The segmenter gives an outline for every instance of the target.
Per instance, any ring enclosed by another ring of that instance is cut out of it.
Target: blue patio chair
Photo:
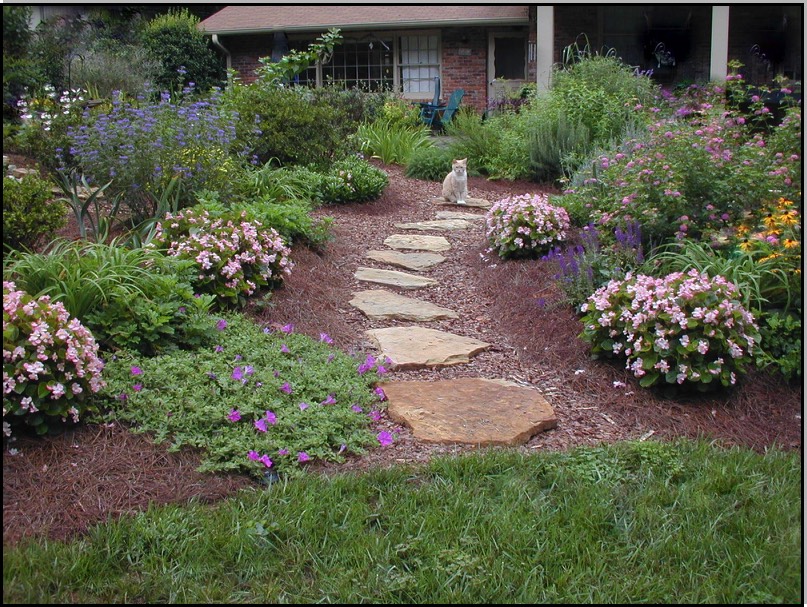
[[[432,103],[424,102],[419,102],[416,104],[420,106],[420,120],[428,126],[432,126],[436,115],[435,111],[446,107],[445,103],[440,103],[441,83],[439,76],[436,77],[434,77],[434,97]]]
[[[442,130],[442,128],[452,120],[453,116],[458,110],[462,99],[464,95],[464,89],[456,89],[451,95],[446,106],[441,107],[436,110],[430,126]]]

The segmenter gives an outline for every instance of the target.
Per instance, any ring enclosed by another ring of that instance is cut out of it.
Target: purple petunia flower
[[[302,451],[298,453],[298,462],[302,463],[305,462],[309,461],[311,458],[306,452]]]
[[[341,444],[339,449],[338,453],[341,453],[340,454],[345,451],[347,447],[346,446],[345,444]]]
[[[393,443],[393,439],[389,432],[383,431],[378,433],[377,438],[379,442],[382,446],[388,446]]]
[[[227,419],[232,422],[236,422],[240,421],[241,417],[240,412],[233,408],[227,416]]]
[[[281,385],[280,390],[287,394],[291,394],[292,392],[292,388],[289,382],[284,382],[282,386]]]
[[[378,365],[376,369],[376,372],[379,376],[387,373],[387,368],[381,365]]]
[[[334,343],[334,341],[328,334],[323,332],[324,333],[320,333],[320,341],[330,345]]]
[[[289,324],[283,326],[280,330],[285,333],[289,334],[293,332],[294,328],[294,324],[289,323]]]
[[[335,398],[334,394],[329,394],[327,398],[319,404],[324,405],[329,405],[334,404],[337,402]]]
[[[290,453],[288,449],[282,448],[278,450],[278,454],[282,456],[284,455],[288,455]]]
[[[139,375],[143,374],[143,370],[140,367],[136,366],[132,366],[131,369],[131,374],[134,375]]]
[[[368,414],[370,418],[374,421],[380,421],[381,417],[380,411],[374,410]]]
[[[222,331],[227,327],[227,321],[223,319],[219,319],[216,325],[217,330]]]
[[[251,449],[248,453],[248,458],[253,461],[259,461],[261,456],[256,451],[252,450]]]
[[[241,367],[235,367],[232,373],[232,379],[236,380],[240,380],[239,381],[243,379],[243,372]]]
[[[218,353],[223,351],[224,350],[223,346],[219,345],[217,345],[216,347],[215,345],[214,351]]]
[[[267,410],[266,412],[265,410],[265,415],[266,419],[270,424],[275,425],[277,421],[277,418],[275,414],[271,411]]]
[[[244,368],[244,374],[248,376],[250,376],[254,374],[254,369],[252,365],[246,365]]]
[[[309,406],[309,404],[305,402],[302,402],[298,404],[301,411],[302,411],[306,410]]]
[[[381,387],[376,387],[374,391],[374,392],[379,398],[379,400],[383,402],[387,399],[386,395],[384,391]]]
[[[261,456],[259,461],[261,461],[267,468],[271,468],[273,464],[272,460],[270,459],[268,455],[265,455]]]
[[[355,412],[359,413],[363,412],[363,409],[359,406],[354,404],[354,405],[351,406],[351,409]]]
[[[255,420],[254,425],[259,431],[263,432],[267,432],[266,420],[262,418]]]
[[[284,344],[286,343],[282,344],[280,349],[281,353],[289,353],[290,351],[286,344]]]
[[[133,385],[132,389],[136,392],[140,392],[142,390],[143,386],[142,384],[138,383],[134,385]]]

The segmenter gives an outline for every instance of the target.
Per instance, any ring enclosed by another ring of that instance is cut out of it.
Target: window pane
[[[525,78],[525,67],[526,63],[525,50],[525,38],[496,37],[495,39],[494,62],[494,74],[496,78],[514,79],[521,79]]]

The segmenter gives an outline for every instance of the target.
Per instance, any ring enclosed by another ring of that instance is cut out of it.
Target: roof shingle
[[[483,25],[528,24],[528,6],[478,5],[469,4],[436,6],[432,5],[230,5],[201,22],[199,27],[212,34],[228,34],[279,31],[310,31],[338,27],[344,30],[366,28],[367,26],[392,28]]]

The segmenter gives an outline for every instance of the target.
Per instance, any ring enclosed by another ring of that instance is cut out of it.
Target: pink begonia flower
[[[298,453],[298,462],[302,463],[305,462],[309,461],[311,458],[306,452],[302,451]]]
[[[137,366],[132,366],[131,369],[131,374],[134,375],[139,375],[143,374],[143,372],[141,368]]]
[[[241,416],[240,412],[233,408],[227,416],[227,419],[232,422],[236,422],[241,420]]]
[[[384,431],[378,433],[377,438],[379,442],[382,446],[388,446],[392,444],[393,440],[391,433]]]

